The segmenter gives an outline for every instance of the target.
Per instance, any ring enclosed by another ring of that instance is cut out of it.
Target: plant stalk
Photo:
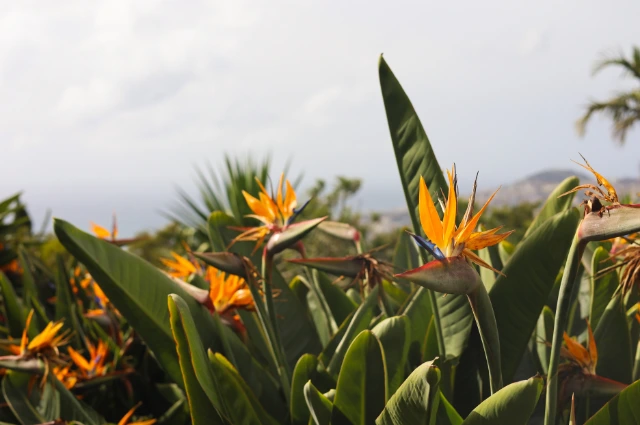
[[[290,371],[286,359],[278,325],[276,313],[273,298],[273,293],[271,281],[273,264],[273,255],[269,254],[265,248],[263,255],[262,262],[262,288],[264,295],[267,319],[270,328],[269,339],[272,339],[271,343],[276,357],[276,362],[284,392],[288,403],[290,395]]]
[[[222,323],[221,318],[218,312],[214,312],[213,317],[217,330],[220,335],[221,340],[225,354],[225,355],[236,369],[238,369],[238,365],[233,352],[231,346],[227,337],[226,331]]]
[[[500,341],[494,311],[488,294],[484,285],[480,284],[471,292],[467,295],[480,335],[485,353],[489,373],[490,381],[491,394],[494,394],[503,387],[503,382],[501,364]]]
[[[248,286],[255,304],[258,317],[261,325],[266,336],[267,344],[274,363],[277,367],[278,375],[285,398],[288,404],[290,399],[290,381],[286,359],[283,354],[282,346],[277,338],[267,311],[265,306],[266,302],[261,295],[256,282],[250,270],[247,270]],[[265,291],[265,296],[270,291]],[[263,281],[267,279],[263,276]]]
[[[570,248],[560,287],[556,309],[551,351],[548,370],[546,402],[544,425],[554,425],[556,420],[558,381],[557,376],[564,330],[567,324],[571,307],[571,300],[574,287],[576,283],[576,277],[584,250],[586,246],[586,242],[580,239],[577,233]]]

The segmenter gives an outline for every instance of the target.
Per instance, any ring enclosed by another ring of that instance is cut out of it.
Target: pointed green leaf
[[[440,402],[438,408],[436,422],[437,425],[460,425],[463,423],[463,419],[445,397],[443,393],[439,391]]]
[[[331,401],[324,395],[318,391],[311,381],[308,381],[304,387],[304,397],[311,415],[312,420],[315,425],[329,425],[331,420],[331,416],[333,405]]]
[[[598,246],[594,252],[591,263],[591,292],[589,314],[589,318],[592,328],[596,329],[599,322],[607,306],[611,300],[619,284],[618,273],[614,271],[608,273],[597,279],[596,275],[602,270],[615,264],[610,258],[610,254],[602,247]]]
[[[315,355],[309,354],[304,354],[298,361],[293,373],[291,389],[291,404],[290,408],[291,420],[294,425],[305,425],[309,422],[310,412],[305,399],[304,389],[306,384],[311,381],[312,377],[317,375],[318,361]]]
[[[208,265],[212,266],[224,272],[246,278],[246,271],[245,264],[242,257],[237,254],[229,252],[222,252],[204,253],[194,252],[193,255]]]
[[[383,100],[396,160],[413,228],[416,233],[422,233],[419,217],[418,203],[420,178],[423,177],[431,193],[439,195],[441,190],[447,194],[448,187],[429,140],[414,108],[404,90],[382,56],[379,61],[379,76]],[[433,293],[431,301],[436,320],[438,334],[443,336],[443,340],[439,345],[445,344],[441,349],[442,355],[448,358],[459,357],[464,349],[473,320],[471,311],[465,297],[450,295],[444,298]]]
[[[542,377],[535,377],[525,381],[521,381],[510,384],[488,398],[475,408],[463,422],[463,425],[526,425],[534,410],[544,385]]]
[[[496,279],[496,273],[492,270],[488,269],[484,267],[480,267],[480,273],[481,279],[487,291],[490,291]],[[497,250],[496,245],[479,250],[477,254],[483,261],[490,265],[497,270],[501,270],[502,267],[496,267],[493,263],[491,254],[490,250],[493,249],[497,255]]]
[[[301,240],[327,218],[322,216],[322,218],[318,218],[295,223],[289,226],[284,231],[272,235],[266,245],[266,250],[272,255],[281,252],[286,249],[291,247],[296,243]]]
[[[357,229],[350,225],[346,223],[331,221],[323,221],[318,227],[318,229],[325,233],[344,240],[351,241],[356,241],[360,239],[360,235]]]
[[[338,324],[342,323],[351,313],[357,309],[358,305],[346,295],[344,291],[332,283],[331,279],[325,273],[318,273],[317,283],[335,320]]]
[[[510,382],[519,364],[528,342],[551,291],[557,275],[565,260],[580,218],[580,213],[576,210],[570,210],[553,217],[541,225],[528,237],[520,243],[502,272],[504,273],[496,281],[490,292],[490,296],[496,318],[500,341],[504,383]]]
[[[210,349],[208,355],[216,384],[216,391],[221,397],[229,415],[230,423],[234,425],[277,425],[278,423],[273,418],[268,415],[254,395],[252,391],[225,357],[218,353],[213,353]]]
[[[413,371],[389,400],[383,411],[375,421],[376,425],[403,425],[407,424],[418,425],[434,425],[440,399],[439,389],[440,371],[433,364],[432,360],[423,364]]]
[[[373,311],[377,304],[378,298],[379,288],[377,285],[370,293],[365,301],[356,311],[342,335],[340,331],[334,336],[319,358],[319,360],[325,364],[328,362],[327,370],[330,375],[337,376],[346,353],[352,342],[360,332],[368,328],[373,316]],[[344,325],[342,324],[341,331]]]
[[[393,395],[404,380],[411,335],[411,323],[408,317],[403,315],[388,318],[379,323],[372,329],[372,333],[377,336],[381,343],[384,351],[385,363],[387,365],[388,393],[389,396]]]
[[[361,274],[363,269],[365,266],[365,260],[356,256],[348,256],[344,257],[330,257],[308,258],[293,259],[288,261],[294,264],[306,266],[317,270],[339,276],[344,276],[353,278]]]
[[[386,400],[386,369],[383,350],[378,338],[370,331],[366,330],[360,333],[349,347],[340,370],[331,418],[331,425],[371,425],[384,408]]]
[[[206,360],[206,355],[196,331],[191,327],[193,321],[186,326],[184,322],[188,321],[191,317],[185,302],[178,296],[174,295],[168,297],[168,305],[170,316],[171,327],[176,346],[190,413],[193,425],[206,424],[226,424],[221,415],[227,416],[225,408],[222,404],[221,398],[216,392],[216,387],[212,373],[209,368],[209,364]],[[189,332],[193,341],[189,341],[188,332]]]
[[[637,400],[640,400],[640,381],[636,381],[617,395],[584,424],[587,425],[640,425],[640,405]]]
[[[572,207],[572,203],[575,196],[575,192],[564,196],[559,196],[579,185],[579,179],[575,176],[571,176],[562,181],[550,194],[534,219],[525,232],[524,238],[528,237],[535,230],[548,219],[558,213],[563,212]]]
[[[292,291],[278,270],[274,269],[272,273],[272,277],[271,282],[274,289],[279,292],[275,302],[275,309],[278,325],[281,335],[283,347],[289,364],[292,368],[301,356],[306,353],[317,354],[323,349],[314,326],[305,308]]]
[[[594,335],[598,352],[598,361],[596,371],[597,375],[628,384],[631,382],[632,372],[632,364],[630,340],[628,325],[622,301],[622,297],[619,292],[609,303],[601,318],[597,327],[594,331]]]
[[[422,363],[423,359],[428,359],[424,355],[424,351],[428,330],[433,317],[429,295],[424,287],[418,287],[405,303],[398,314],[404,314],[411,320],[411,341],[409,351],[409,358],[413,366]],[[438,354],[437,340],[436,338],[435,354]]]

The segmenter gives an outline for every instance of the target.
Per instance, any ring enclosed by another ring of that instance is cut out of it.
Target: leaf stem
[[[557,375],[560,358],[560,351],[562,343],[563,334],[569,318],[569,313],[571,309],[571,300],[576,282],[576,276],[580,265],[586,242],[580,240],[577,233],[570,248],[560,287],[556,309],[551,352],[548,370],[546,404],[544,425],[554,425],[556,419],[558,380]]]
[[[288,403],[290,395],[290,371],[286,359],[278,325],[276,313],[273,298],[273,291],[271,282],[273,263],[273,255],[268,253],[265,248],[262,260],[262,288],[264,296],[266,311],[266,319],[269,323],[270,332],[268,333],[275,356],[276,363],[278,366],[278,371],[283,389]]]
[[[485,353],[490,379],[490,383],[491,393],[494,394],[503,387],[503,383],[501,363],[500,343],[497,325],[493,308],[488,294],[484,285],[480,284],[471,292],[467,296],[477,325]]]

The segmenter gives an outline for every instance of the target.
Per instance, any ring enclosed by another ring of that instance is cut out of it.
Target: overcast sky
[[[172,204],[175,186],[190,186],[194,164],[219,163],[223,153],[261,155],[271,151],[277,169],[290,157],[295,171],[304,173],[307,187],[318,177],[330,179],[339,174],[365,179],[360,207],[382,209],[401,206],[403,201],[377,80],[377,59],[382,52],[411,97],[443,167],[457,162],[462,185],[468,185],[479,169],[481,190],[511,182],[545,168],[570,168],[579,151],[606,177],[636,176],[640,175],[640,129],[632,132],[624,149],[613,145],[607,120],[593,120],[584,139],[577,138],[573,125],[588,98],[601,98],[630,85],[614,70],[591,76],[592,63],[604,53],[629,52],[633,43],[639,44],[637,19],[640,14],[640,2],[587,0],[521,2],[489,0],[480,2],[402,1],[119,1],[4,2],[0,8],[0,129],[1,159],[0,198],[22,189],[37,220],[46,208],[86,229],[90,219],[107,225],[115,210],[125,233],[164,223],[157,211]]]

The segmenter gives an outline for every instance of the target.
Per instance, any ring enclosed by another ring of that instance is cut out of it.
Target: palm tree
[[[178,188],[178,202],[173,205],[169,212],[163,212],[166,217],[187,227],[195,229],[196,233],[196,238],[200,243],[208,241],[208,228],[207,219],[212,211],[222,211],[234,217],[238,223],[244,226],[255,224],[254,220],[245,216],[252,213],[247,204],[242,194],[243,190],[258,197],[259,188],[256,178],[265,184],[269,191],[274,185],[270,178],[271,161],[269,156],[257,161],[250,157],[242,158],[225,155],[221,165],[214,168],[210,163],[206,163],[206,172],[198,166],[194,167],[196,175],[194,190],[187,190],[183,188]],[[302,176],[298,175],[291,178],[294,188],[298,185]],[[289,167],[288,162],[284,168],[285,175]],[[277,184],[279,174],[274,177]]]
[[[640,121],[640,86],[630,91],[616,94],[613,98],[601,102],[597,101],[592,101],[587,107],[585,114],[577,121],[576,126],[578,133],[582,136],[585,132],[586,125],[594,113],[600,113],[610,116],[613,122],[612,135],[614,139],[621,145],[625,143],[627,133],[636,123]],[[593,72],[595,74],[605,68],[612,66],[622,69],[624,73],[633,77],[640,83],[640,48],[634,46],[631,58],[627,59],[621,54],[615,57],[607,58],[597,63]]]

